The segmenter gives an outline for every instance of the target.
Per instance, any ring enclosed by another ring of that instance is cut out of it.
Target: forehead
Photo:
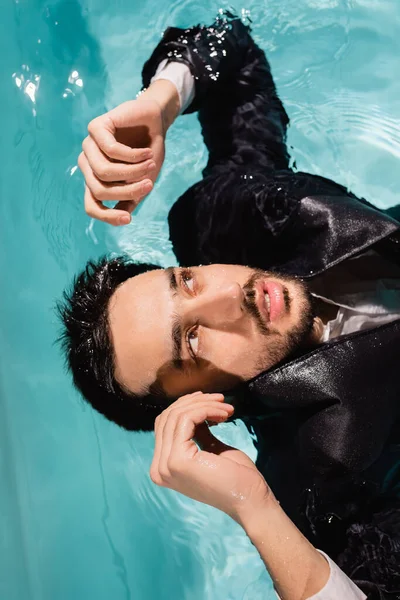
[[[109,319],[111,336],[115,354],[116,374],[117,380],[134,392],[140,393],[148,388],[156,380],[158,370],[164,365],[171,360],[172,354],[171,325],[172,305],[172,297],[169,287],[167,271],[161,270],[150,271],[127,280],[117,289],[111,299],[109,307]]]

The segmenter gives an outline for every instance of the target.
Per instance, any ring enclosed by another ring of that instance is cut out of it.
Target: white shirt
[[[178,92],[180,103],[180,114],[190,105],[194,98],[195,90],[194,79],[188,67],[182,63],[174,62],[168,63],[168,59],[161,61],[151,82],[161,79],[165,79],[174,84]]]
[[[319,551],[325,558],[329,564],[330,568],[330,575],[328,580],[324,587],[318,592],[306,600],[365,600],[367,597],[343,572],[324,552]],[[277,594],[277,598],[280,600],[280,598]]]
[[[358,257],[345,261],[314,280],[311,285],[313,295],[328,303],[338,306],[337,316],[325,325],[322,341],[327,341],[342,335],[375,327],[400,318],[400,270],[374,252],[368,252]],[[325,586],[308,600],[363,600],[367,597],[326,554],[320,551],[330,565],[330,576]],[[188,67],[180,63],[167,63],[164,59],[160,64],[152,81],[159,79],[167,79],[176,86],[181,104],[181,114],[194,99],[195,91],[194,80]]]
[[[374,252],[370,251],[360,256],[345,261],[314,280],[310,285],[313,295],[328,303],[338,307],[337,316],[325,325],[323,336],[321,341],[325,342],[339,336],[373,328],[400,318],[400,269]]]

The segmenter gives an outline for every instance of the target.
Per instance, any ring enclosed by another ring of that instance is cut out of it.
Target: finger
[[[224,395],[220,393],[209,393],[205,394],[199,391],[197,391],[181,397],[177,400],[168,406],[157,418],[155,422],[155,428],[159,427],[164,424],[170,413],[174,410],[179,407],[183,407],[192,405],[194,403],[209,401],[214,401],[222,403],[224,402]]]
[[[177,409],[182,408],[189,407],[195,403],[203,403],[206,401],[213,401],[221,403],[225,402],[223,394],[219,393],[210,394],[212,393],[205,394],[201,392],[195,392],[181,397],[173,403],[158,416],[155,422],[155,427],[156,435],[158,430],[162,431],[166,421],[169,417],[170,413]]]
[[[152,150],[149,148],[132,148],[117,141],[115,137],[115,127],[113,122],[109,115],[103,115],[91,121],[88,126],[88,132],[93,139],[106,156],[115,160],[131,163],[138,163],[148,159],[152,158]]]
[[[101,201],[133,201],[137,203],[152,190],[153,184],[151,180],[147,179],[143,181],[130,184],[124,184],[114,185],[105,183],[99,180],[94,174],[89,164],[85,155],[79,159],[79,165],[84,175],[86,183],[96,200]]]
[[[218,455],[222,455],[223,457],[242,465],[254,467],[254,462],[245,453],[235,448],[224,443],[214,436],[206,424],[203,424],[196,427],[195,435],[194,439],[201,449],[202,451]]]
[[[129,164],[118,162],[112,162],[100,149],[94,140],[91,136],[87,136],[82,144],[82,147],[90,167],[98,179],[104,182],[120,182],[124,181],[131,182],[135,182],[140,181],[146,177],[150,177],[154,172],[156,168],[156,163],[152,160],[146,160],[137,164]]]
[[[233,406],[227,405],[216,402],[207,402],[188,409],[187,407],[181,407],[170,413],[169,417],[165,423],[162,434],[162,446],[159,458],[159,472],[162,479],[169,476],[169,468],[168,466],[173,445],[177,441],[177,437],[182,428],[190,436],[184,439],[180,437],[178,444],[175,450],[182,455],[188,451],[190,447],[196,452],[192,439],[194,435],[196,424],[203,423],[208,419],[211,419],[218,423],[223,422],[233,413]]]
[[[158,436],[155,432],[155,446],[153,458],[150,468],[150,477],[153,482],[158,485],[163,485],[163,481],[160,474],[159,467],[162,445],[162,436],[159,431]]]
[[[121,200],[128,200],[128,210],[123,210],[121,205],[117,206],[118,215],[109,218],[107,217],[101,219],[114,224],[118,224],[118,218],[123,216],[119,213],[123,212],[125,216],[128,216],[130,221],[129,214],[152,188],[153,184],[149,179],[139,183],[113,186],[102,182],[94,175],[92,170],[83,151],[78,158],[78,164],[84,176],[86,184],[90,191],[96,203],[108,200],[114,201]],[[95,215],[91,213],[89,214],[95,218],[101,218],[100,214],[105,212],[106,208],[101,205],[96,208],[92,203],[88,203]]]
[[[159,465],[162,447],[163,437],[163,431],[166,418],[167,412],[170,408],[166,408],[155,420],[154,428],[155,440],[155,446],[154,451],[153,458],[150,469],[150,477],[153,482],[158,485],[163,485],[163,481],[160,474],[159,469]]]
[[[221,393],[204,393],[200,391],[197,391],[192,393],[181,397],[169,406],[166,410],[170,411],[179,406],[185,406],[194,402],[215,401],[222,403],[224,402],[224,395]]]
[[[121,210],[110,209],[95,199],[90,190],[87,186],[85,186],[84,203],[86,213],[92,218],[117,226],[125,225],[129,223],[131,219],[129,212]]]
[[[160,485],[159,466],[160,457],[163,440],[163,433],[165,425],[172,412],[178,409],[184,409],[200,402],[213,401],[219,404],[223,404],[224,398],[222,393],[206,394],[198,391],[193,393],[185,395],[173,403],[158,416],[155,421],[155,448],[152,465],[151,464],[150,475],[152,480]]]
[[[126,201],[133,202],[137,204],[153,189],[153,182],[148,179],[139,182],[124,184],[111,185],[100,182],[95,176],[89,174],[86,181],[96,199],[100,201],[115,201],[119,202]]]
[[[220,405],[214,409],[214,405],[209,404],[196,407],[189,411],[184,415],[180,415],[176,420],[174,435],[174,440],[183,445],[187,442],[195,438],[195,435],[197,426],[209,420],[214,421],[219,423],[224,421],[232,415],[234,411],[234,407],[229,404],[224,404]],[[213,417],[214,413],[219,414],[216,421]],[[220,418],[221,412],[225,414],[223,419]]]
[[[113,210],[117,210],[122,211],[125,213],[131,214],[139,204],[135,201],[122,201],[120,202],[119,202],[115,205]],[[143,196],[142,201],[144,198]]]
[[[171,405],[158,416],[155,422],[155,432],[156,440],[161,440],[163,445],[165,444],[165,433],[167,425],[173,423],[182,413],[186,413],[195,406],[197,407],[209,405],[217,407],[222,409],[224,413],[228,412],[232,409],[231,405],[226,405],[220,401],[217,394],[215,395],[218,399],[214,400],[212,395],[197,394],[192,397],[188,396],[183,399],[183,398]]]

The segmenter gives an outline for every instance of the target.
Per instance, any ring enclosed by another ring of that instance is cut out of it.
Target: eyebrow
[[[182,332],[181,319],[177,314],[173,314],[172,327],[171,332],[172,346],[173,348],[172,361],[175,367],[179,370],[183,370],[182,347]],[[169,287],[173,298],[176,294],[178,289],[178,284],[174,267],[170,267],[166,269],[166,271],[168,277]]]

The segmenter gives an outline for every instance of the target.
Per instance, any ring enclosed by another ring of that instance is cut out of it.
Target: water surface
[[[0,340],[0,512],[3,522],[0,543],[0,597],[9,600],[243,600],[274,599],[269,578],[256,552],[238,527],[220,512],[154,486],[148,476],[153,446],[152,434],[128,434],[103,420],[83,403],[64,372],[60,352],[53,346],[58,327],[51,307],[65,285],[88,258],[95,258],[106,252],[128,251],[135,259],[174,265],[165,218],[176,197],[199,178],[206,159],[195,115],[180,118],[169,133],[166,162],[155,190],[127,228],[119,229],[88,221],[82,207],[82,178],[75,165],[88,120],[134,95],[140,90],[140,70],[167,25],[188,26],[198,22],[209,22],[225,2],[152,0],[146,2],[90,0],[16,0],[2,6],[3,61],[1,103],[2,113],[0,238],[3,244],[0,260],[2,282]],[[399,9],[397,0],[252,0],[235,8],[252,17],[254,38],[268,52],[279,91],[291,119],[288,141],[296,168],[334,178],[382,208],[396,204],[400,179],[398,164],[400,153]],[[254,456],[254,450],[243,426],[221,426],[222,436]]]

